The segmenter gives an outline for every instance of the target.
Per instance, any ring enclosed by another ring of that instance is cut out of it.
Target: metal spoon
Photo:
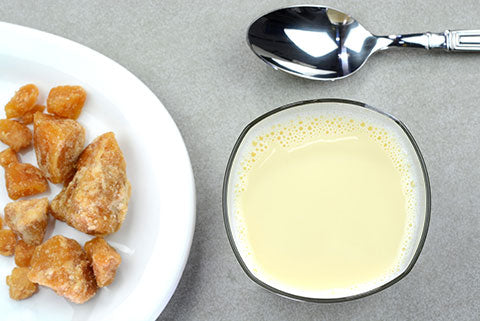
[[[480,51],[480,30],[468,30],[446,31],[442,33],[423,33],[403,35],[377,36],[373,35],[350,16],[337,10],[323,6],[298,6],[280,9],[269,13],[259,18],[250,25],[247,39],[251,48],[255,54],[272,67],[300,77],[317,80],[334,80],[346,77],[356,72],[374,52],[392,47],[409,47],[429,49],[442,49],[450,51]]]

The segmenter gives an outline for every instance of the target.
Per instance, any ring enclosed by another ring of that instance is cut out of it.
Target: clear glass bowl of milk
[[[321,99],[295,103],[275,109],[257,118],[244,129],[234,147],[227,166],[223,190],[223,207],[226,229],[233,251],[244,271],[254,282],[275,293],[292,299],[320,302],[336,302],[354,299],[380,291],[402,279],[413,267],[425,242],[430,216],[430,187],[426,167],[419,148],[405,125],[394,117],[362,103],[339,99]]]

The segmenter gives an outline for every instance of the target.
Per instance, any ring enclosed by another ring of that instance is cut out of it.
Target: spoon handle
[[[447,30],[443,33],[429,33],[431,32],[412,34],[383,36],[379,38],[388,43],[386,47],[404,47],[423,48],[428,50],[433,49],[443,49],[449,51],[476,52],[480,52],[480,30]]]
[[[471,52],[480,51],[480,30],[456,30],[450,31],[445,31],[445,35],[447,46],[447,50],[452,51],[469,51]]]

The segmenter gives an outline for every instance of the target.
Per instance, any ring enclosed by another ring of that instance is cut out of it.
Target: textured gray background
[[[269,68],[251,53],[245,42],[246,27],[263,12],[299,2],[274,0],[144,1],[109,1],[94,2],[0,1],[0,20],[32,27],[68,38],[90,47],[122,64],[147,84],[166,106],[181,130],[191,157],[197,185],[197,224],[190,257],[179,288],[158,320],[480,320],[480,195],[478,187],[480,180],[480,54],[453,54],[406,50],[386,52],[374,56],[359,73],[350,78],[332,83],[314,82],[295,78]],[[433,198],[432,221],[424,249],[414,269],[405,279],[384,291],[360,300],[338,304],[318,304],[294,302],[268,293],[256,286],[244,275],[229,246],[224,229],[221,208],[221,190],[224,168],[232,146],[242,128],[255,117],[275,107],[294,101],[322,97],[349,98],[365,102],[389,112],[403,120],[413,133],[422,150],[430,173]],[[333,6],[351,14],[376,34],[428,31],[442,31],[446,28],[479,28],[480,4],[477,0],[437,1],[433,0],[335,1],[326,0],[321,3]]]

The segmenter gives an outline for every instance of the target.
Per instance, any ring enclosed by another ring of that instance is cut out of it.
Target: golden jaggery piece
[[[0,229],[2,229],[3,225],[3,221],[1,217],[0,218]]]
[[[34,146],[38,164],[45,177],[54,183],[60,183],[74,174],[76,162],[83,149],[85,142],[85,130],[79,123],[74,120],[40,113],[36,113],[34,117]]]
[[[48,188],[48,183],[39,169],[30,164],[18,163],[11,163],[5,170],[5,178],[8,195],[11,199],[16,200],[22,197],[29,196],[45,192]]]
[[[9,287],[9,292],[10,298],[16,300],[20,300],[25,299],[33,295],[38,289],[38,285],[30,281],[27,276],[30,269],[27,267],[15,267],[12,271],[11,275],[6,277],[6,282]]]
[[[86,99],[86,91],[80,86],[59,86],[51,89],[47,99],[47,111],[52,114],[62,117],[74,119],[78,118],[81,112]]]
[[[0,229],[0,254],[6,256],[10,256],[14,254],[15,247],[16,243],[16,237],[15,233],[11,230],[2,229],[1,231]]]
[[[75,303],[84,303],[94,296],[97,290],[94,274],[87,256],[78,242],[60,235],[56,235],[37,247],[32,258],[30,271],[28,277],[30,281],[52,288],[58,294],[65,297]]]
[[[9,164],[14,163],[18,163],[19,161],[18,155],[16,153],[12,148],[8,148],[0,152],[0,166],[4,167],[5,169]]]
[[[37,245],[42,243],[45,233],[48,221],[48,217],[47,213],[48,209],[48,198],[44,197],[45,198],[22,200],[8,203],[5,207],[4,211],[6,224],[20,237],[27,243],[33,245]]]
[[[35,245],[31,245],[22,240],[19,240],[16,245],[15,248],[15,263],[20,267],[29,267],[30,265],[31,259],[33,255],[35,247],[37,247]]]
[[[112,247],[101,237],[97,237],[87,242],[86,242],[84,247],[88,257],[91,261],[92,266],[98,287],[102,287],[110,285],[114,279],[118,268],[121,262],[121,257],[116,250]]]
[[[23,148],[30,146],[32,141],[32,134],[29,128],[17,121],[9,119],[0,119],[0,141],[11,147],[14,151],[18,151]]]
[[[109,132],[98,137],[83,151],[77,163],[77,170],[72,181],[57,195],[51,203],[51,212],[54,217],[65,222],[82,232],[94,235],[106,235],[117,231],[123,222],[127,211],[131,187],[126,175],[126,166],[124,158],[113,133]]]
[[[26,125],[29,124],[33,123],[34,119],[34,114],[37,112],[43,113],[46,107],[43,105],[36,104],[33,108],[18,119],[21,123]]]
[[[6,117],[9,118],[14,118],[23,116],[27,112],[31,110],[34,106],[39,94],[38,88],[33,84],[28,84],[21,87],[6,105],[5,107]]]

